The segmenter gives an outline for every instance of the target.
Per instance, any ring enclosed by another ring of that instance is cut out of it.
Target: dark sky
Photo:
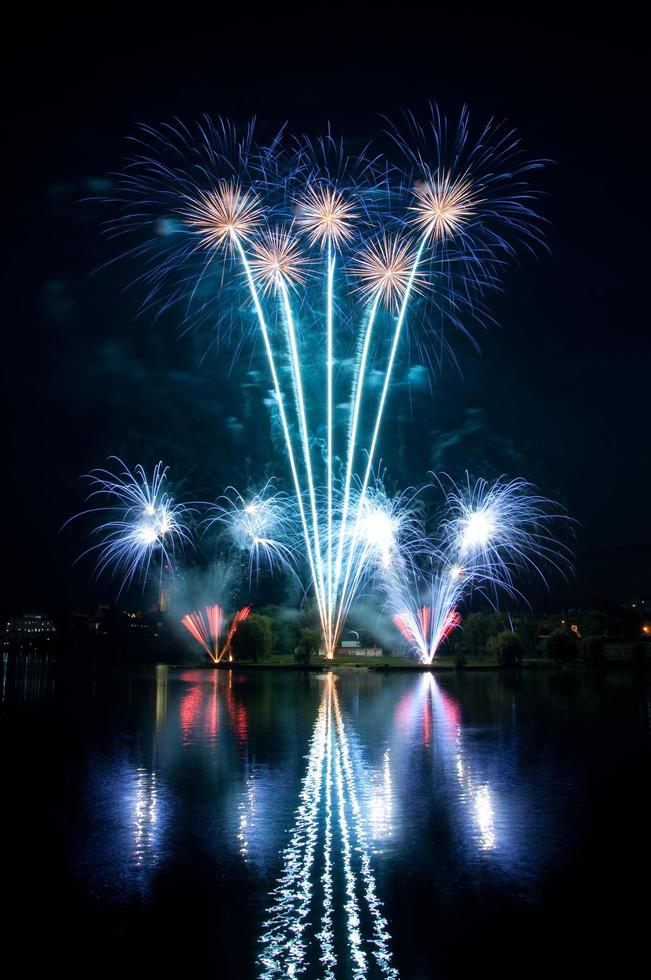
[[[503,117],[519,130],[531,154],[555,161],[540,178],[550,253],[522,259],[506,276],[504,293],[489,300],[500,326],[479,335],[480,354],[460,337],[454,343],[459,369],[446,362],[428,386],[403,384],[390,404],[380,452],[398,484],[423,481],[428,469],[528,476],[577,519],[577,576],[570,588],[555,582],[550,602],[590,602],[594,595],[650,592],[649,330],[647,313],[649,121],[643,94],[648,59],[642,27],[619,5],[609,20],[572,21],[548,12],[510,19],[471,13],[432,15],[398,5],[384,17],[312,7],[309,20],[195,18],[183,9],[167,20],[161,9],[149,25],[107,12],[92,19],[28,23],[5,37],[3,90],[5,247],[3,393],[6,399],[3,562],[8,579],[1,604],[9,609],[85,605],[113,593],[111,584],[93,585],[90,564],[69,568],[82,543],[81,527],[58,533],[63,521],[82,506],[83,488],[77,477],[113,453],[150,465],[162,456],[191,496],[216,494],[224,484],[257,479],[272,460],[267,416],[248,374],[259,354],[248,352],[233,366],[230,350],[216,351],[209,325],[183,337],[176,317],[137,316],[141,291],[127,288],[139,270],[127,263],[96,271],[109,254],[99,225],[106,212],[82,200],[95,194],[104,175],[119,168],[137,124],[221,114],[243,121],[255,114],[264,134],[288,119],[294,130],[316,134],[329,119],[335,131],[362,141],[383,128],[379,113],[395,114],[401,106],[421,111],[430,98],[453,117],[466,102],[476,122]]]

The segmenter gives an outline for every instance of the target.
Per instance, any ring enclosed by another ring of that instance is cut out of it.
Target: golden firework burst
[[[360,254],[353,267],[353,272],[360,280],[359,291],[369,298],[379,297],[381,302],[390,307],[397,307],[404,297],[411,283],[411,291],[422,292],[426,282],[425,275],[414,270],[414,252],[410,241],[396,236],[385,236],[365,248]]]
[[[251,191],[243,191],[236,182],[220,181],[215,189],[198,193],[196,197],[189,200],[187,206],[182,212],[183,219],[201,238],[202,245],[208,248],[216,248],[233,242],[235,238],[246,240],[252,237],[262,220],[262,208],[257,196]]]
[[[253,276],[265,292],[277,289],[282,285],[295,286],[303,285],[307,277],[306,266],[308,261],[300,252],[298,242],[283,230],[273,230],[252,244],[253,254],[249,262]]]
[[[351,225],[356,216],[352,204],[344,199],[341,193],[331,188],[308,186],[304,196],[297,202],[296,221],[300,228],[306,232],[311,245],[318,244],[324,245],[330,243],[336,246],[351,238],[353,233]]]
[[[449,173],[441,172],[425,181],[417,183],[413,190],[417,203],[409,207],[413,214],[412,221],[418,227],[438,240],[455,235],[475,212],[476,205],[480,202],[475,195],[472,182],[467,175],[453,179]]]

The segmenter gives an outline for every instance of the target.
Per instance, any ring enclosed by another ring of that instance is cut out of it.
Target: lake
[[[651,684],[633,671],[489,671],[411,674],[342,670],[340,674],[143,667],[113,673],[33,662],[5,662],[2,683],[4,952],[17,958],[16,974],[64,968],[66,977],[107,971],[124,976],[407,978],[626,976],[646,953],[651,739]]]

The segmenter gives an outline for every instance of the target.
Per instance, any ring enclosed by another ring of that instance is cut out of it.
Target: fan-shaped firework
[[[344,522],[339,519],[347,502],[338,486],[335,498],[335,521],[341,536],[335,539],[336,565],[333,571],[340,598],[333,628],[335,635],[340,635],[351,606],[362,590],[374,586],[376,581],[386,581],[392,574],[395,567],[411,568],[417,557],[426,546],[420,515],[418,492],[412,488],[390,495],[381,477],[377,475],[362,497],[362,488],[358,481],[353,484],[349,509],[353,517]]]
[[[232,661],[231,646],[232,640],[242,622],[247,619],[251,611],[251,606],[243,607],[235,613],[223,644],[219,645],[224,617],[223,609],[217,604],[212,604],[205,607],[205,611],[199,610],[187,614],[182,618],[181,623],[204,650],[214,663],[218,663],[227,655]]]
[[[425,663],[431,663],[436,652],[441,644],[461,622],[461,616],[454,607],[448,608],[438,605],[432,606],[421,606],[415,614],[412,610],[393,614],[393,621],[405,639],[418,653],[421,661]]]

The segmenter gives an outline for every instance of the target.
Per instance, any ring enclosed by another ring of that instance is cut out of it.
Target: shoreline
[[[113,670],[128,668],[152,668],[165,667],[171,670],[232,671],[275,671],[313,673],[339,672],[344,673],[364,672],[385,673],[464,673],[490,672],[587,670],[595,674],[606,671],[621,669],[644,671],[651,662],[648,656],[642,661],[621,657],[605,658],[601,663],[592,664],[584,660],[556,662],[546,658],[528,658],[518,666],[503,666],[492,660],[472,659],[463,665],[456,665],[451,657],[429,664],[395,658],[345,658],[328,661],[322,658],[312,660],[309,664],[296,663],[291,659],[216,663],[147,659],[137,659],[101,657],[78,658],[58,657],[52,650],[32,651],[25,653],[7,654],[6,664],[32,663],[36,664],[49,663],[64,668],[79,669],[87,668]]]
[[[390,664],[343,663],[334,661],[326,663],[304,665],[291,663],[285,664],[247,662],[219,664],[159,664],[174,670],[263,671],[298,671],[307,673],[370,671],[385,673],[393,672],[412,673],[416,672],[447,673],[512,671],[561,670],[575,669],[596,671],[622,668],[639,669],[640,665],[628,660],[607,661],[596,668],[582,662],[555,663],[551,661],[528,661],[516,667],[504,667],[496,663],[476,663],[458,667],[451,663],[424,664],[420,663]]]

